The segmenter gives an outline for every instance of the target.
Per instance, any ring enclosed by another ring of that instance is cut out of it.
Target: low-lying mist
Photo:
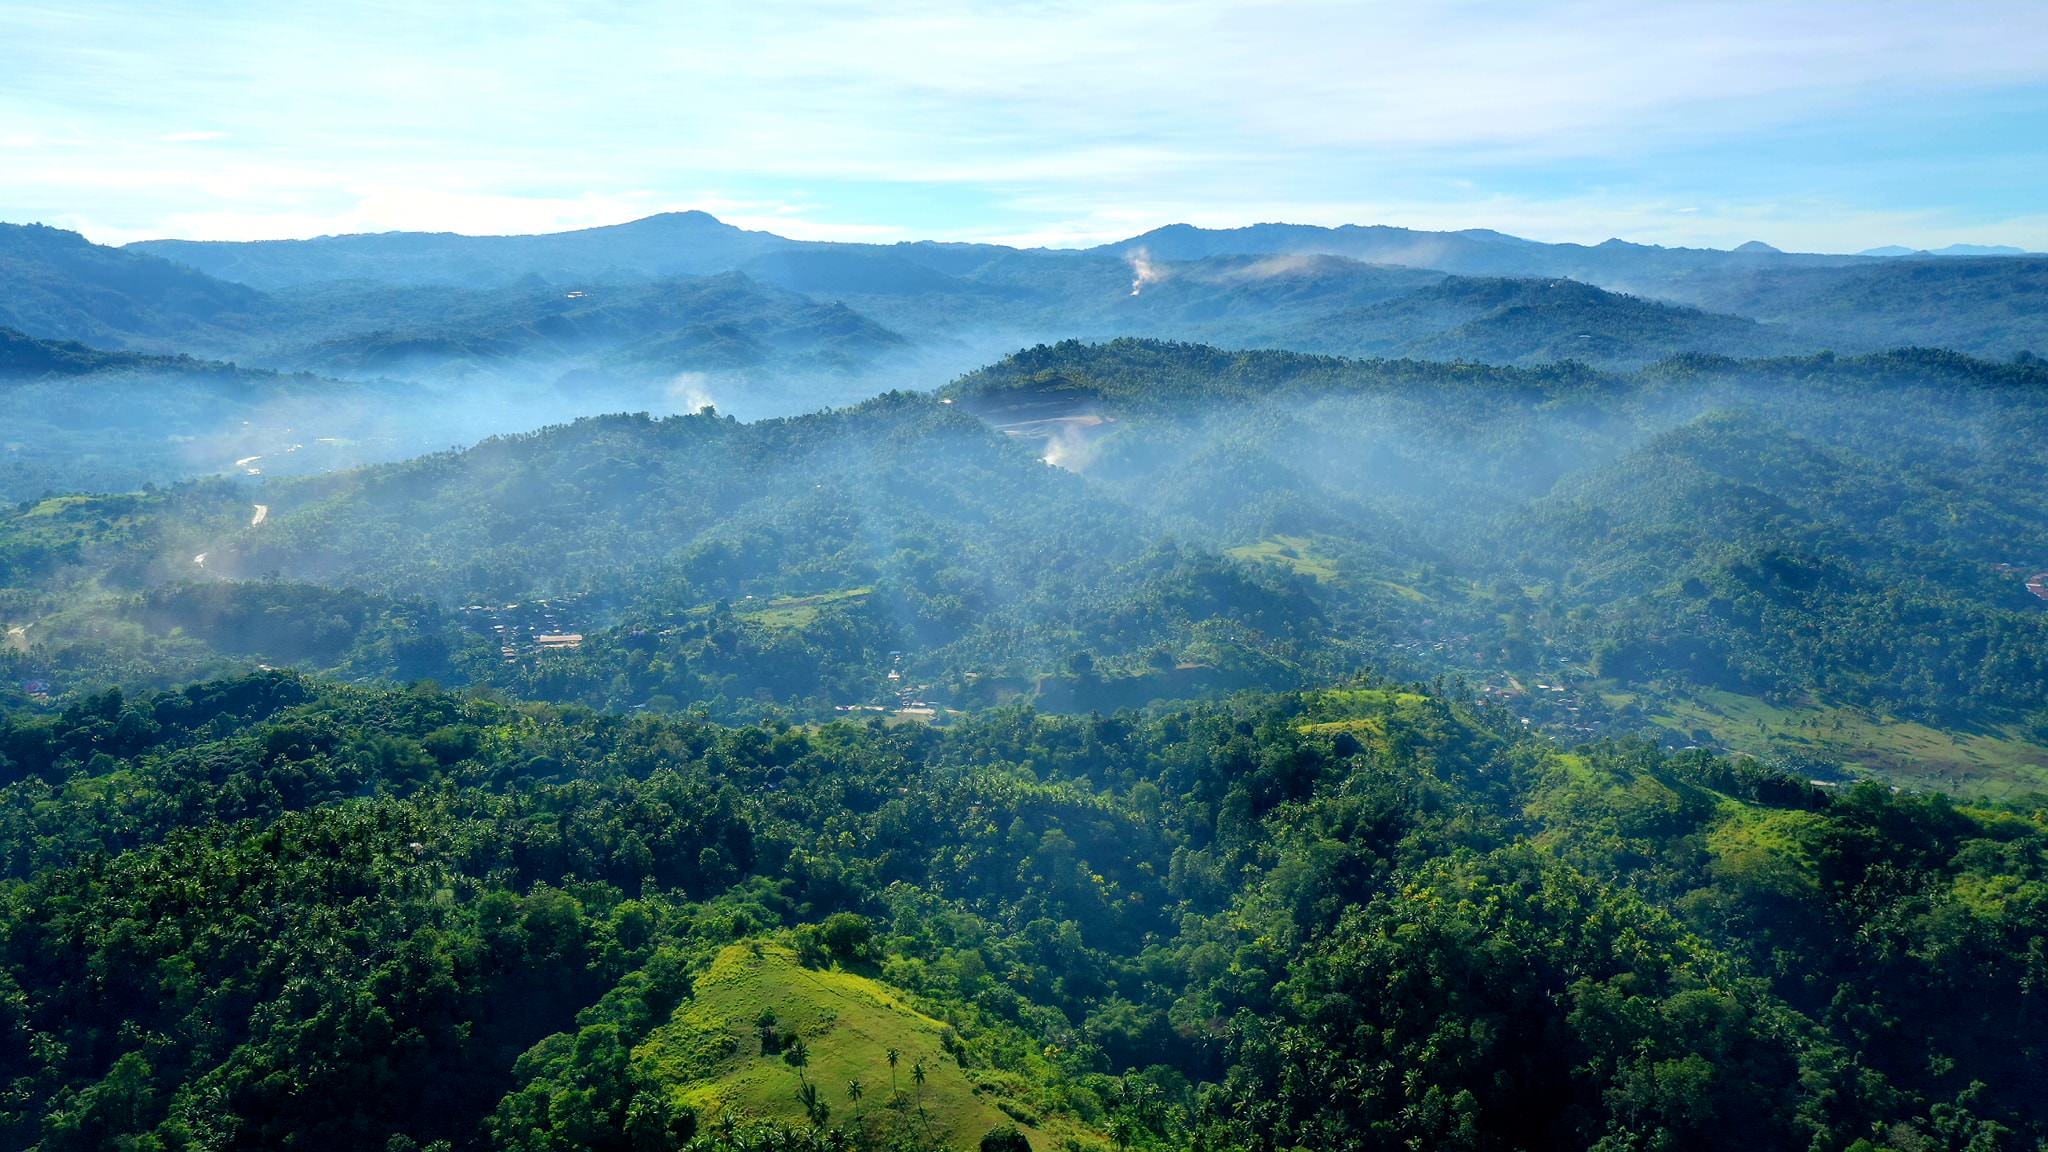
[[[902,391],[823,413],[736,419],[818,391],[767,395],[745,376],[693,371],[658,380],[482,381],[406,399],[400,436],[462,438],[538,422],[549,426],[399,463],[299,477],[268,469],[268,453],[228,477],[131,498],[19,508],[9,523],[17,598],[5,621],[47,647],[23,676],[49,674],[51,644],[127,646],[129,666],[173,641],[260,660],[492,685],[612,707],[701,705],[731,714],[902,704],[961,707],[1023,695],[1055,708],[1327,681],[1368,670],[1457,675],[1522,709],[1539,722],[1595,735],[1649,715],[1614,689],[1727,691],[1784,703],[1823,698],[2003,724],[2023,712],[2048,644],[2048,621],[2025,579],[2048,568],[2048,496],[2038,489],[2048,412],[2035,369],[1926,355],[1742,363],[1693,358],[1636,374],[1330,359],[1124,340],[1034,348],[931,394]],[[688,415],[554,419],[612,407]],[[387,416],[365,403],[348,411],[368,429]],[[158,592],[183,585],[218,586],[202,598]],[[78,615],[96,595],[109,621]]]
[[[686,414],[707,407],[750,421],[847,406],[885,391],[929,385],[980,362],[979,349],[908,350],[860,368],[712,368],[664,372],[601,370],[553,361],[427,366],[411,377],[366,374],[354,379],[264,372],[166,372],[121,370],[84,376],[7,383],[0,392],[0,500],[18,500],[71,492],[114,492],[208,476],[293,476],[387,462],[606,413]]]

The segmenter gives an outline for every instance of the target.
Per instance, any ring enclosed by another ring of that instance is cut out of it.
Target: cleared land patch
[[[808,968],[798,963],[793,949],[775,941],[724,947],[669,1023],[653,1031],[633,1057],[709,1123],[729,1114],[738,1119],[770,1119],[802,1126],[808,1122],[798,1091],[809,1081],[830,1108],[829,1126],[925,1136],[946,1147],[973,1148],[989,1130],[1015,1123],[1036,1149],[1051,1151],[1073,1137],[1092,1147],[1099,1139],[1064,1119],[1039,1116],[995,1090],[1004,1075],[964,1070],[945,1047],[946,1024],[913,1008],[900,991],[880,982],[845,970]],[[763,1053],[763,1012],[773,1012],[772,1029],[801,1037],[808,1053],[803,1076],[777,1052]],[[893,1100],[887,1051],[899,1051]],[[858,1105],[849,1098],[848,1085],[857,1078],[864,1088]],[[1019,1123],[1003,1110],[1004,1103],[1038,1123]],[[913,1067],[923,1065],[924,1084],[914,1083]]]
[[[1228,554],[1237,559],[1278,564],[1320,581],[1335,580],[1339,573],[1334,561],[1318,552],[1314,541],[1306,537],[1278,535],[1263,539],[1255,543],[1229,549]]]
[[[735,609],[737,615],[763,627],[794,630],[805,627],[815,620],[821,609],[836,604],[851,604],[863,600],[873,591],[870,587],[860,587],[810,595],[780,597],[761,602],[744,602]]]
[[[1733,750],[1763,757],[1797,753],[1906,786],[1967,796],[2014,798],[2048,791],[2048,750],[2010,729],[1995,726],[1972,730],[1941,729],[1913,721],[1877,718],[1857,709],[1837,706],[1782,707],[1753,696],[1706,688],[1681,696],[1639,699],[1652,721],[1681,734],[1703,729]]]

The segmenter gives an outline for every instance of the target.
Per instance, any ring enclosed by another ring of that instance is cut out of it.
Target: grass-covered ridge
[[[827,1121],[877,1142],[898,1134],[947,1147],[969,1147],[991,1130],[1018,1126],[1041,1149],[1061,1148],[1071,1139],[1095,1146],[1101,1140],[1060,1115],[1044,1116],[1047,1103],[1028,1077],[978,1065],[971,1048],[951,1026],[918,1010],[904,992],[820,957],[807,967],[786,942],[757,940],[725,946],[696,980],[693,997],[636,1049],[633,1057],[645,1076],[666,1087],[707,1122],[777,1121],[801,1128],[820,1102]],[[804,1057],[800,1067],[788,1059],[800,1042]],[[807,1101],[803,1086],[814,1085],[816,1096]]]

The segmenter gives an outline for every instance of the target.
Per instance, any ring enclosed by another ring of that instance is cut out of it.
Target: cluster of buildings
[[[497,643],[502,661],[509,665],[538,652],[572,650],[581,645],[585,636],[569,623],[581,597],[567,595],[499,606],[475,604],[465,606],[460,610],[463,621],[473,629],[490,635]]]
[[[2048,571],[2031,571],[2027,568],[2001,562],[1994,567],[2001,575],[2023,578],[2027,590],[2041,600],[2048,601]]]
[[[913,684],[904,677],[901,669],[902,655],[901,651],[893,651],[889,653],[890,668],[885,677],[894,705],[868,704],[837,705],[835,711],[854,714],[871,713],[890,715],[904,719],[928,723],[942,722],[949,710],[922,697],[930,691],[930,684]]]

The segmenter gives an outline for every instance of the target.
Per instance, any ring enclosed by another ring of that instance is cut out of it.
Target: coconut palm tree
[[[815,1085],[805,1081],[798,1091],[797,1096],[811,1122],[816,1126],[823,1127],[829,1117],[830,1107],[820,1096]]]
[[[800,1083],[808,1084],[805,1071],[808,1064],[808,1051],[807,1046],[800,1036],[795,1038],[785,1050],[783,1054],[783,1060],[799,1072]]]
[[[849,1099],[855,1110],[856,1118],[859,1114],[859,1105],[864,1093],[862,1082],[857,1077],[848,1081],[847,1092]]]

